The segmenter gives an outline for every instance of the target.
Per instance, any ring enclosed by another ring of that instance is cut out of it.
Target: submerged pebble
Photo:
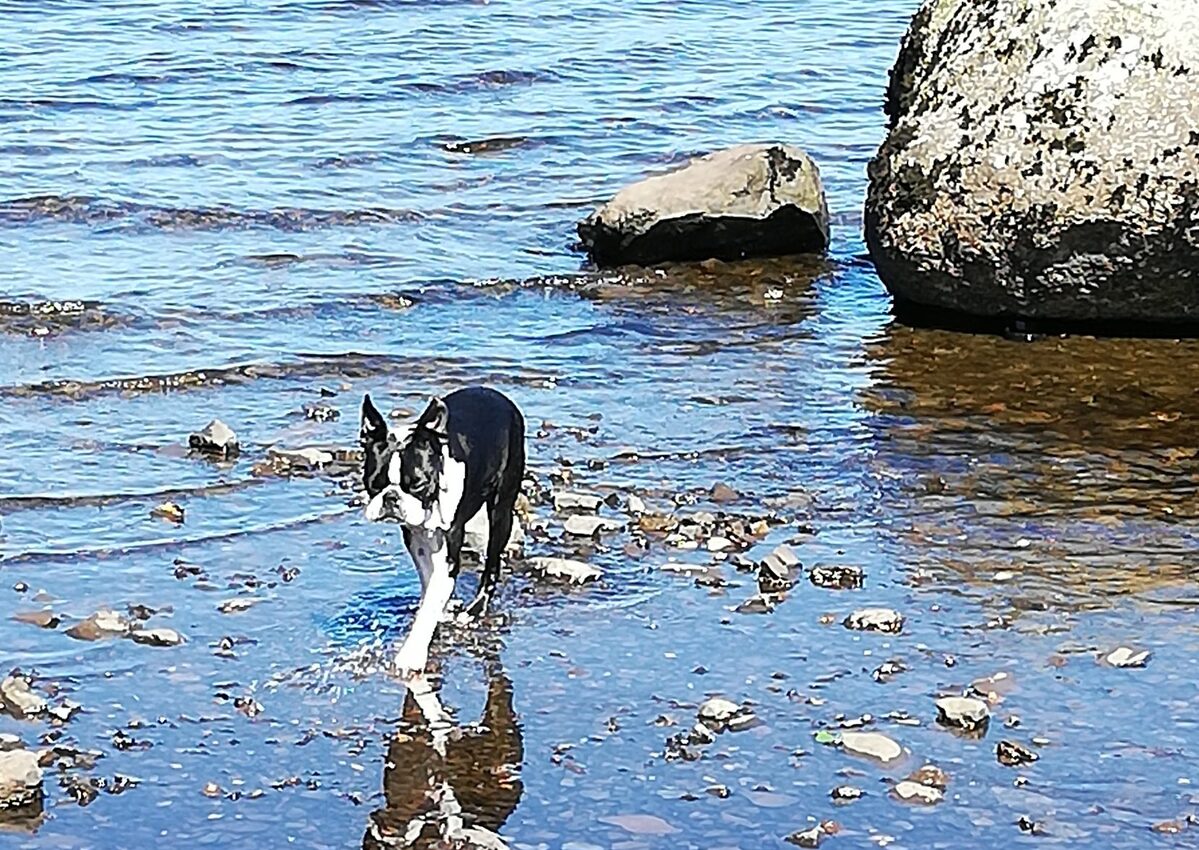
[[[944,792],[937,788],[909,780],[904,780],[897,783],[892,790],[893,795],[900,801],[928,805],[936,804],[944,798]]]
[[[1039,755],[1017,742],[1005,739],[1000,741],[996,747],[996,756],[999,763],[1011,767],[1023,766],[1039,760]]]
[[[862,587],[864,582],[864,572],[860,567],[846,565],[819,565],[812,568],[809,574],[809,578],[812,584],[818,587],[829,589],[857,589]]]
[[[135,643],[159,647],[167,647],[181,645],[184,641],[183,636],[173,629],[160,627],[149,629],[134,629],[129,636]]]

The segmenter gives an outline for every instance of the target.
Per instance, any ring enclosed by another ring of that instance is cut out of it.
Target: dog
[[[367,496],[366,518],[371,521],[392,520],[402,524],[404,542],[418,570],[422,587],[421,600],[412,625],[393,663],[403,677],[424,671],[427,664],[429,646],[438,624],[448,619],[467,523],[486,506],[489,538],[476,595],[463,612],[464,619],[476,619],[485,615],[499,577],[501,556],[510,537],[515,506],[523,480],[525,464],[525,422],[520,410],[508,397],[488,387],[469,387],[432,399],[411,428],[393,434],[367,394],[363,401],[359,436],[364,452],[363,482]]]

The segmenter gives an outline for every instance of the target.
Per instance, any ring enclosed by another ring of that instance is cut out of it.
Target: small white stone
[[[975,730],[986,724],[989,720],[990,714],[986,703],[978,699],[967,697],[950,696],[936,700],[936,706],[938,710],[938,721],[942,724],[968,730]]]
[[[574,536],[591,537],[602,531],[614,531],[623,528],[624,523],[618,520],[604,517],[583,515],[575,515],[570,517],[565,521],[564,526],[566,533]]]
[[[1138,651],[1122,645],[1109,653],[1105,658],[1106,663],[1116,668],[1145,667],[1151,654],[1149,650]]]
[[[602,499],[594,495],[575,492],[557,492],[553,497],[555,509],[559,511],[581,510],[587,512],[597,512],[602,503]]]

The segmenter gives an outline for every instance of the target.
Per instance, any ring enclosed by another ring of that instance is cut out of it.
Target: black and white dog
[[[422,594],[416,617],[394,663],[402,675],[425,670],[430,644],[438,623],[446,619],[459,568],[466,524],[486,505],[489,534],[477,594],[464,611],[469,619],[484,615],[499,576],[500,559],[510,537],[514,510],[525,470],[525,426],[522,414],[511,400],[493,389],[472,386],[432,400],[411,428],[393,434],[367,394],[363,401],[360,436],[365,453],[363,482],[369,499],[366,509],[367,520],[394,520],[402,524],[405,544],[420,574]]]

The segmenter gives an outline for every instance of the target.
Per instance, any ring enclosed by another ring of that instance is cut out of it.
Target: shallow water
[[[424,789],[451,787],[468,823],[496,829],[515,847],[763,847],[830,817],[842,827],[827,846],[1186,846],[1197,833],[1155,834],[1150,825],[1196,811],[1199,751],[1196,715],[1196,343],[1045,339],[1030,344],[897,326],[859,238],[865,163],[882,137],[884,77],[915,2],[691,3],[424,2],[88,3],[4,4],[0,43],[0,425],[7,438],[0,469],[0,664],[35,673],[38,687],[84,706],[68,723],[0,719],[0,731],[104,754],[92,768],[48,769],[44,817],[0,831],[3,846],[377,846],[430,804]],[[318,474],[278,475],[262,464],[270,447],[353,446],[362,391],[411,412],[432,392],[484,380],[513,395],[530,420],[530,467],[542,483],[569,473],[576,489],[641,495],[659,513],[713,510],[778,520],[746,554],[756,560],[789,539],[806,565],[848,563],[866,570],[863,590],[830,592],[802,579],[771,614],[732,610],[757,591],[754,576],[720,566],[725,588],[660,570],[670,558],[707,565],[715,557],[620,531],[588,546],[561,537],[562,515],[535,503],[528,554],[583,554],[607,573],[599,585],[565,591],[518,574],[507,582],[493,622],[437,645],[439,698],[458,724],[442,757],[400,684],[374,669],[379,646],[402,635],[418,589],[394,530],[363,522],[348,462]],[[774,137],[803,145],[821,165],[835,221],[831,259],[588,276],[572,247],[574,222],[623,183],[715,146]],[[176,649],[70,639],[64,628],[102,606],[147,605],[188,640]],[[985,738],[966,739],[936,726],[933,699],[1000,671],[1012,674]],[[666,758],[666,738],[689,727],[705,695],[752,703],[759,726],[722,735],[693,762]],[[865,714],[909,751],[902,764],[885,768],[815,742],[812,733]],[[952,774],[944,803],[917,809],[889,799],[887,786],[927,760]],[[218,415],[241,435],[242,458],[221,466],[186,455],[186,436]],[[900,636],[849,632],[841,618],[865,605],[893,606],[908,618]],[[79,806],[70,787],[121,773],[137,786]],[[1145,669],[1112,669],[1096,660],[1121,643],[1154,651]],[[996,763],[999,739],[1031,745],[1041,760],[1019,770]],[[6,616],[49,607],[64,621],[48,631]],[[302,406],[324,400],[342,413],[334,422],[307,421]],[[181,527],[149,515],[168,497],[187,511]],[[861,801],[836,806],[828,791],[847,782],[866,791]],[[704,504],[715,481],[742,494],[733,504]],[[870,672],[891,658],[908,669],[882,684]],[[258,603],[228,615],[217,606],[242,595]]]

